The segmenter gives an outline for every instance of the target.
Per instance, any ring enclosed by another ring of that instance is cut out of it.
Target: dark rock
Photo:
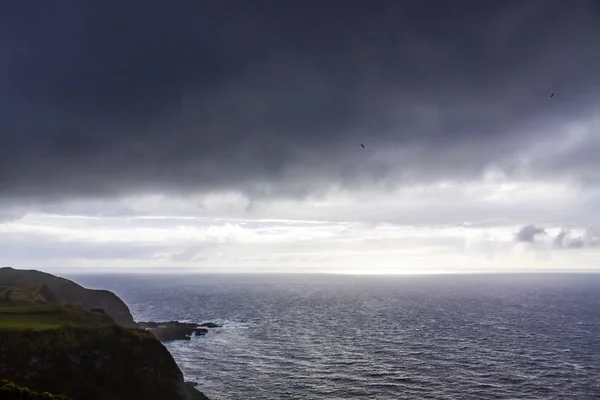
[[[191,336],[198,327],[198,324],[192,323],[184,323],[176,321],[170,321],[168,322],[138,322],[137,326],[141,329],[144,329],[152,333],[156,338],[162,342],[166,342],[176,340],[190,340]]]
[[[196,336],[200,336],[204,335],[208,333],[208,329],[202,328],[198,328],[194,331],[194,335]]]
[[[208,328],[217,328],[222,327],[222,325],[212,322],[207,322],[200,324],[197,326]]]

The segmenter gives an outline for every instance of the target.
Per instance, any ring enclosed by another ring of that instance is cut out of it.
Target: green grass
[[[33,270],[18,270],[11,268],[0,268],[0,293],[5,292],[4,296],[0,294],[0,303],[6,298],[6,287],[27,286],[31,287],[29,295],[21,296],[21,292],[7,296],[13,298],[13,302],[46,302],[55,303],[64,302],[83,306],[89,309],[101,308],[119,324],[130,327],[137,327],[126,304],[113,293],[105,290],[94,290],[85,288],[72,281],[39,271]]]
[[[46,392],[40,393],[21,386],[12,381],[2,379],[0,382],[0,398],[4,400],[69,400],[71,399],[63,395],[54,395]]]
[[[0,310],[0,330],[9,329],[37,329],[41,330],[58,328],[63,326],[72,325],[93,325],[110,324],[114,322],[109,317],[101,315],[97,315],[78,309],[69,309],[69,307],[57,307],[56,309],[43,311],[22,309],[17,312]]]
[[[14,314],[16,315],[0,316],[0,330],[9,329],[37,329],[42,330],[59,328],[66,323],[52,315],[42,315],[32,318],[28,315],[18,314]]]
[[[57,305],[53,304],[39,304],[41,305],[33,304],[2,304],[0,307],[0,314],[16,314],[20,313],[27,314],[46,314],[55,313],[59,311]]]
[[[22,285],[3,288],[0,292],[0,303],[18,303],[41,304],[52,302],[56,302],[55,297],[50,291],[46,285],[42,284],[38,284],[36,285]]]
[[[89,311],[73,305],[61,303],[54,303],[49,300],[52,296],[45,285],[36,285],[32,286],[21,286],[6,288],[0,292],[0,330],[29,329],[45,330],[58,328],[67,325],[93,325],[110,324],[114,322],[108,315]]]

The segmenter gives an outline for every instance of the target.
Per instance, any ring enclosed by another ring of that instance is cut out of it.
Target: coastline
[[[114,292],[86,288],[70,280],[36,270],[22,270],[6,267],[0,270],[0,375],[7,381],[3,390],[19,387],[35,392],[61,394],[73,399],[108,400],[119,398],[134,398],[186,400],[208,400],[206,396],[195,387],[199,384],[186,381],[179,365],[163,343],[172,340],[186,339],[191,334],[201,335],[208,333],[208,328],[195,324],[172,321],[165,323],[136,323],[127,305]],[[204,323],[205,326],[217,326],[212,323]]]

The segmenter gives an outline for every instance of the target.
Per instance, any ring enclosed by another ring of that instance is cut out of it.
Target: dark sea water
[[[166,344],[188,379],[200,383],[199,389],[214,400],[251,399],[600,399],[600,275],[555,275],[403,276],[395,277],[335,276],[223,276],[75,276],[71,277],[85,286],[113,290],[129,305],[136,320],[220,320],[225,326],[211,331],[207,336]]]

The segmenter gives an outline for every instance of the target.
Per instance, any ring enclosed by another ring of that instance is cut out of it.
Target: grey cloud
[[[528,167],[537,174],[549,176],[556,178],[574,176],[581,182],[592,184],[600,183],[600,170],[598,162],[600,151],[600,114],[597,107],[589,116],[587,121],[574,124],[571,128],[574,137],[564,137],[564,144],[550,143],[546,141],[544,150],[532,155],[524,155],[528,159]]]
[[[546,234],[546,230],[543,228],[537,227],[533,225],[527,225],[522,227],[516,235],[515,238],[516,242],[534,243],[537,236],[541,236]]]
[[[511,155],[550,135],[557,124],[582,118],[597,105],[600,92],[600,12],[596,1],[563,2],[558,0],[460,1],[297,2],[180,1],[176,8],[162,2],[67,0],[56,2],[6,2],[0,12],[0,101],[0,197],[13,198],[105,197],[139,193],[176,193],[239,189],[252,196],[305,195],[335,185],[353,187],[385,182],[472,178],[490,165],[501,164]],[[597,157],[585,161],[598,168]],[[559,165],[569,171],[570,158]]]
[[[563,243],[566,237],[568,236],[569,232],[568,230],[562,229],[561,230],[554,239],[553,241],[553,245],[556,247],[563,247]]]
[[[95,242],[80,240],[70,240],[53,237],[49,235],[39,234],[1,233],[0,238],[0,264],[4,263],[9,264],[24,261],[46,261],[50,264],[56,261],[71,259],[72,260],[89,260],[93,261],[106,260],[144,261],[170,258],[173,261],[179,262],[188,261],[204,261],[217,252],[226,250],[230,244],[225,243],[205,242],[181,242],[175,243],[167,240],[160,242],[131,241],[123,242],[116,240],[110,240],[99,242]]]
[[[584,247],[585,244],[582,237],[576,237],[569,242],[568,245],[569,248],[580,248]]]
[[[600,236],[597,235],[593,227],[591,227],[586,229],[583,235],[579,236],[571,237],[571,231],[567,229],[562,229],[557,235],[553,241],[554,246],[558,248],[572,249],[576,249],[594,247],[600,246]]]
[[[204,256],[200,256],[198,251],[194,249],[189,249],[182,252],[177,253],[173,253],[171,256],[171,260],[177,262],[202,261],[208,259],[208,257]]]
[[[171,254],[171,260],[177,262],[202,261],[208,260],[210,255],[227,248],[230,244],[220,243],[197,243],[190,245],[186,246],[182,251],[175,252]]]
[[[180,200],[172,197],[157,201],[140,198],[122,198],[115,201],[109,200],[70,201],[57,204],[45,203],[39,210],[58,216],[80,216],[84,218],[69,218],[69,226],[86,229],[90,227],[111,225],[117,228],[122,226],[159,227],[222,225],[228,223],[237,224],[245,220],[250,227],[263,227],[272,220],[312,221],[329,221],[337,223],[353,221],[369,224],[389,223],[403,225],[455,226],[460,225],[480,227],[501,226],[523,226],[532,220],[543,221],[548,226],[585,226],[589,224],[598,226],[600,219],[595,211],[600,205],[600,198],[594,198],[589,191],[576,188],[569,192],[568,199],[557,198],[543,188],[532,198],[521,199],[517,198],[510,202],[490,202],[483,196],[473,196],[462,184],[449,187],[415,187],[395,192],[391,196],[382,191],[356,198],[345,196],[340,201],[327,199],[317,207],[313,207],[310,201],[298,200],[283,202],[277,200],[258,202],[251,212],[245,211],[246,201],[231,200],[217,196],[202,209],[195,206],[203,196],[193,196]],[[17,210],[4,209],[17,217]],[[562,191],[562,187],[558,184],[555,189]]]
[[[68,258],[75,259],[102,260],[120,259],[127,260],[141,260],[150,259],[156,254],[168,250],[169,246],[165,244],[141,243],[130,243],[108,242],[99,243],[63,240],[56,240],[43,235],[29,234],[1,234],[0,239],[0,260],[21,260],[46,261],[50,263],[57,260],[63,260]]]
[[[4,205],[4,207],[0,206],[0,224],[10,222],[17,220],[27,213],[27,210],[20,207],[15,207],[11,205]]]

